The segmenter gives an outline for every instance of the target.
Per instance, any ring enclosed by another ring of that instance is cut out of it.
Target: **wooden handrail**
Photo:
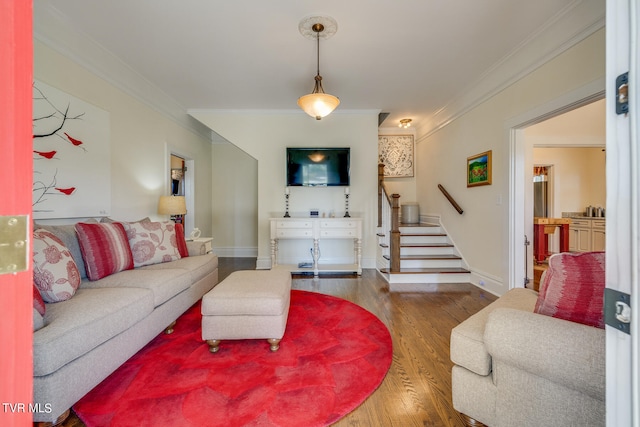
[[[438,187],[448,200],[453,206],[457,211],[459,214],[463,214],[463,210],[459,205],[447,191],[441,184],[438,184]]]

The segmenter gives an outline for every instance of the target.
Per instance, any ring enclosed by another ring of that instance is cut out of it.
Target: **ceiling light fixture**
[[[298,104],[302,110],[310,116],[318,120],[328,115],[338,106],[340,102],[338,98],[332,95],[325,93],[322,86],[322,80],[319,69],[320,45],[320,38],[330,38],[337,30],[337,25],[333,18],[327,17],[311,17],[302,20],[299,25],[299,30],[304,37],[311,38],[315,38],[317,42],[317,74],[315,78],[314,88],[311,94],[305,95],[298,99]]]
[[[403,128],[409,128],[411,125],[412,119],[404,118],[406,119],[401,119],[399,124],[398,127]]]

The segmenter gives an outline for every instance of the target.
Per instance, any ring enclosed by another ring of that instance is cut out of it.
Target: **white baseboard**
[[[213,252],[220,257],[227,257],[250,258],[256,258],[258,253],[257,247],[213,247]]]
[[[470,269],[471,275],[471,283],[480,288],[485,290],[493,295],[500,296],[506,292],[505,286],[500,278],[494,276],[484,272],[474,269]]]
[[[261,257],[257,258],[256,265],[256,269],[271,269],[271,257]],[[376,258],[362,258],[362,268],[372,269],[376,269]],[[345,261],[343,262],[347,263],[350,261]]]

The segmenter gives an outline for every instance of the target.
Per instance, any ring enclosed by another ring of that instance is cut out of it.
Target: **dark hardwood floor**
[[[423,293],[390,293],[386,282],[376,270],[365,269],[361,277],[322,277],[315,279],[311,277],[294,276],[292,288],[337,296],[355,303],[374,313],[389,328],[393,341],[393,360],[389,372],[381,385],[362,405],[334,425],[339,427],[354,426],[465,426],[463,418],[451,405],[451,362],[449,358],[449,348],[450,332],[452,328],[496,299],[496,297],[470,284],[445,284],[437,286],[437,290]],[[219,258],[220,280],[235,270],[255,269],[255,259],[241,258]],[[84,427],[82,423],[73,412],[63,425],[67,427]]]

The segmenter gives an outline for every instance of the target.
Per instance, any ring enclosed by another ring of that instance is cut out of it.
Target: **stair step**
[[[461,257],[453,254],[437,254],[433,255],[401,255],[401,260],[461,260]],[[384,255],[383,257],[388,260],[390,260],[390,255]]]
[[[422,237],[441,236],[447,236],[447,234],[445,233],[401,233],[401,237]]]
[[[405,274],[409,275],[414,274],[449,274],[466,273],[470,273],[470,271],[466,269],[459,267],[452,267],[450,268],[404,268],[397,272],[391,273],[388,268],[384,268],[380,270],[383,273],[396,275],[401,274]]]
[[[432,247],[453,247],[453,245],[449,243],[418,243],[411,242],[407,243],[401,243],[401,248],[405,247],[408,248]]]

